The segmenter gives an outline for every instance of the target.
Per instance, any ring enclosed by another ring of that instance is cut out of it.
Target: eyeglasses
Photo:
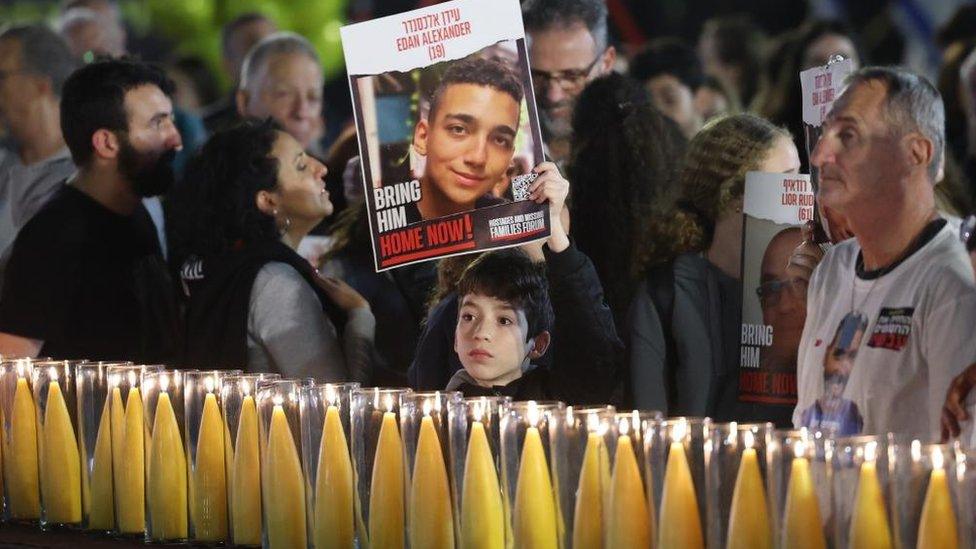
[[[594,68],[603,57],[606,52],[601,52],[583,69],[568,70],[556,72],[550,72],[533,69],[530,71],[533,83],[533,87],[537,93],[547,90],[551,83],[555,82],[564,92],[573,92],[582,89]]]
[[[964,219],[960,225],[959,236],[960,240],[965,246],[967,251],[971,252],[976,250],[976,214],[971,214]]]
[[[777,306],[784,291],[788,290],[796,294],[805,295],[808,284],[806,280],[799,278],[792,278],[785,280],[775,280],[764,283],[757,287],[755,291],[763,306]]]

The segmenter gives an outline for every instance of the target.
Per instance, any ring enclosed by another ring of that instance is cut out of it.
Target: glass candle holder
[[[617,439],[616,409],[612,406],[581,407],[567,406],[563,437],[566,442],[566,489],[559,491],[559,507],[564,509],[567,521],[566,527],[573,547],[592,547],[601,545],[605,534],[605,505],[608,501],[610,486],[611,458],[616,449]]]
[[[2,413],[2,440],[4,519],[13,522],[36,523],[41,517],[40,501],[39,462],[37,447],[38,436],[32,382],[33,363],[29,358],[0,362],[0,405]]]
[[[663,417],[659,411],[635,411],[616,413],[615,420],[617,437],[615,450],[613,455],[608,502],[604,510],[605,538],[607,547],[652,547],[655,519],[651,483],[644,462],[644,441],[658,431]]]
[[[82,361],[44,361],[34,363],[32,373],[33,399],[36,405],[38,428],[38,455],[41,501],[41,515],[40,522],[42,529],[58,527],[80,527],[82,519],[81,474],[81,463],[76,426],[77,405],[74,378],[74,367]]]
[[[766,443],[774,428],[772,423],[740,423],[733,422],[712,424],[705,444],[707,517],[708,529],[707,536],[708,546],[717,548],[732,547],[772,547],[773,532],[771,525],[765,479],[767,470],[766,455]]]
[[[565,510],[560,507],[560,489],[575,489],[565,485],[566,461],[565,435],[566,407],[564,403],[553,401],[526,401],[513,403],[505,408],[501,421],[502,486],[506,497],[507,538],[512,540],[515,547],[543,547],[566,546]]]
[[[976,451],[964,448],[957,440],[953,445],[956,458],[955,471],[957,483],[957,501],[958,507],[957,518],[959,522],[960,540],[960,547],[972,547],[976,538]]]
[[[668,419],[655,426],[656,431],[645,439],[645,458],[652,482],[658,529],[658,545],[664,547],[702,547],[704,543],[705,480],[704,444],[711,421],[707,418],[676,417]]]
[[[412,392],[408,389],[363,388],[352,391],[351,400],[351,443],[355,484],[356,511],[355,516],[357,533],[361,545],[372,547],[405,547],[406,496],[405,491],[406,470],[399,421],[401,397]]]
[[[187,459],[184,441],[185,388],[184,377],[191,371],[171,370],[146,373],[143,378],[142,393],[148,431],[146,440],[149,477],[146,487],[146,541],[150,543],[166,543],[179,542],[188,539],[189,530],[188,507]]]
[[[400,420],[406,460],[407,498],[407,538],[409,547],[447,547],[454,546],[456,527],[450,487],[449,460],[448,410],[451,402],[462,401],[461,392],[447,392],[436,391],[401,394]]]
[[[461,548],[477,546],[494,549],[503,549],[505,545],[505,517],[502,491],[500,483],[500,418],[503,411],[511,402],[510,397],[477,397],[450,401],[448,405],[448,418],[455,521]]]
[[[307,533],[305,488],[299,446],[301,438],[300,417],[300,396],[302,384],[301,380],[282,379],[259,384],[257,402],[259,414],[259,434],[263,525],[262,544],[265,549],[303,548],[307,546]]]
[[[225,441],[230,438],[221,411],[221,382],[224,376],[240,374],[240,370],[193,370],[185,372],[184,381],[185,425],[187,447],[188,493],[190,511],[189,538],[197,543],[220,543],[228,540],[227,474],[225,460]]]
[[[258,416],[256,395],[262,384],[279,380],[281,375],[272,373],[255,374],[226,374],[221,379],[221,406],[226,427],[224,448],[227,473],[228,529],[230,543],[236,546],[259,547],[262,543],[262,518]]]
[[[112,455],[111,418],[111,395],[109,389],[109,366],[131,365],[131,363],[107,362],[86,362],[75,365],[75,376],[79,442],[81,461],[82,527],[88,530],[105,533],[111,532],[115,526]]]
[[[888,435],[888,458],[892,528],[896,546],[903,547],[943,547],[964,546],[965,522],[960,520],[958,496],[959,485],[956,467],[956,455],[951,445],[928,443],[904,436]]]
[[[893,546],[886,495],[888,484],[888,471],[886,438],[874,436],[857,436],[826,440],[831,456],[831,485],[833,538],[835,547],[863,547],[873,543],[889,547]]]
[[[308,524],[308,534],[312,548],[352,547],[355,537],[353,472],[349,445],[351,392],[360,387],[359,383],[345,383],[305,384],[301,389],[300,409],[304,471],[307,490],[306,497]]]
[[[795,430],[775,430],[768,441],[766,450],[768,467],[767,490],[773,520],[774,540],[777,547],[786,548],[800,546],[825,546],[826,540],[830,539],[827,527],[831,518],[830,483],[830,451],[826,443],[826,435],[821,431]]]

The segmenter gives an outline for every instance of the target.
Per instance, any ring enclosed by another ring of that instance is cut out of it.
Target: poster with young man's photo
[[[521,13],[518,0],[458,0],[341,28],[341,33],[354,106],[367,208],[377,271],[451,255],[522,244],[549,237],[548,205],[528,200],[536,166],[544,161],[541,132],[531,86]]]
[[[794,251],[803,241],[801,226],[814,217],[814,195],[808,175],[758,172],[748,172],[746,179],[743,207],[744,214],[742,272],[742,325],[740,345],[739,401],[755,408],[750,416],[776,418],[778,423],[788,423],[797,400],[797,355],[806,315],[806,294],[809,274],[805,267],[792,261]]]

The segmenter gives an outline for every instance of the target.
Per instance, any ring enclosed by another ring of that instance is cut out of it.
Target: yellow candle
[[[337,407],[331,404],[327,409],[323,427],[323,434],[320,444],[317,468],[314,517],[314,545],[316,549],[352,547],[354,538],[353,507],[353,475],[347,442]]]
[[[866,453],[865,459],[860,468],[858,484],[850,528],[849,541],[849,546],[860,549],[888,549],[892,548],[892,543],[884,501],[877,474],[875,456],[875,447],[870,444],[865,448]]]
[[[204,541],[221,541],[227,539],[227,515],[226,482],[224,458],[223,423],[214,392],[208,392],[205,397],[198,437],[193,474],[193,539]]]
[[[46,522],[57,524],[73,524],[81,521],[80,462],[77,441],[63,394],[57,381],[51,380],[48,387],[47,401],[42,432],[42,480],[41,484]]]
[[[787,490],[787,496],[784,514],[784,546],[797,549],[826,549],[826,542],[823,532],[818,500],[812,481],[809,462],[803,455],[804,443],[800,442],[793,447],[796,455],[792,462],[790,478]]]
[[[752,432],[745,432],[745,447],[740,462],[733,494],[729,519],[727,545],[728,549],[772,548],[772,537],[768,515],[764,486],[759,467],[757,453],[753,446],[754,442]]]
[[[664,477],[660,516],[659,549],[673,549],[682,548],[687,549],[702,548],[704,544],[700,520],[699,509],[694,484],[682,442],[686,426],[680,422],[673,430],[673,437],[675,441],[671,443]]]
[[[286,416],[280,403],[276,403],[273,408],[266,450],[267,454],[263,494],[265,498],[264,505],[268,542],[268,546],[273,549],[303,548],[307,545],[304,482],[299,455]]]
[[[111,409],[112,396],[111,392],[106,398],[103,406],[96,437],[92,468],[89,479],[87,466],[82,466],[82,474],[85,478],[83,484],[83,501],[88,519],[87,528],[94,530],[111,530],[114,525],[114,501],[112,463]],[[87,460],[87,450],[82,457]],[[117,387],[114,392],[118,391]]]
[[[527,416],[530,426],[526,431],[517,480],[513,518],[515,547],[530,549],[555,549],[558,545],[556,509],[550,474],[540,434],[536,426],[538,422],[537,411],[530,405]]]
[[[497,474],[483,423],[479,421],[473,421],[466,457],[461,503],[461,549],[502,549],[504,545],[504,516]]]
[[[10,419],[10,431],[5,454],[6,460],[7,505],[11,517],[15,519],[31,520],[40,518],[39,467],[37,449],[37,426],[33,400],[27,381],[24,377],[18,377]]]
[[[651,515],[641,479],[639,466],[633,448],[631,437],[622,429],[623,434],[618,437],[611,487],[608,517],[608,530],[607,545],[608,549],[626,549],[636,547],[650,547],[653,534],[653,526],[651,522]]]
[[[429,413],[429,404],[425,404],[425,415],[421,420],[410,492],[410,506],[409,535],[411,547],[421,547],[433,549],[454,547],[454,534],[450,492],[447,475],[439,438]]]
[[[603,543],[603,509],[604,491],[608,488],[609,466],[605,444],[601,436],[594,432],[589,432],[580,474],[574,513],[573,547],[582,549],[587,548],[601,548]]]
[[[150,455],[150,478],[148,486],[149,522],[151,526],[150,536],[157,540],[172,540],[186,538],[188,533],[186,466],[186,459],[175,413],[168,393],[161,391],[157,403],[153,425]]]
[[[943,466],[943,457],[940,451],[936,450],[932,455],[933,467],[930,477],[919,524],[917,547],[921,549],[954,549],[958,547],[957,526],[955,514],[953,509],[945,470]]]
[[[369,508],[369,522],[368,526],[370,547],[379,549],[404,547],[404,470],[402,440],[398,428],[395,414],[391,412],[384,412],[376,448],[372,473]]]
[[[261,498],[257,412],[253,396],[248,395],[243,398],[237,433],[236,450],[233,455],[233,475],[231,487],[231,520],[233,528],[233,542],[238,545],[261,545]]]
[[[121,453],[121,461],[114,464],[121,472],[121,481],[116,483],[116,513],[119,531],[124,534],[144,533],[145,525],[145,491],[144,418],[143,407],[138,388],[131,387],[128,394],[124,414]]]

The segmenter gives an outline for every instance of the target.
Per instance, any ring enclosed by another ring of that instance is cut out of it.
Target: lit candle
[[[784,513],[784,546],[793,549],[826,549],[826,542],[823,530],[818,500],[811,477],[809,460],[804,456],[806,445],[805,441],[796,441],[793,447],[794,451]]]
[[[464,479],[461,500],[461,548],[466,549],[504,549],[504,516],[496,469],[482,419],[484,408],[488,406],[486,402],[473,404],[473,419],[465,462]]]
[[[196,450],[196,457],[193,467],[192,480],[194,484],[192,489],[193,531],[194,539],[202,541],[221,541],[227,539],[227,519],[226,476],[224,459],[223,422],[214,391],[215,382],[213,377],[205,377],[204,382],[206,391],[200,424]]]
[[[631,438],[629,434],[630,424],[628,420],[619,421],[620,434],[618,438],[610,492],[607,545],[608,549],[627,549],[637,547],[650,547],[653,534],[652,516],[650,512]]]
[[[557,516],[550,474],[540,434],[537,427],[539,420],[538,410],[535,403],[530,401],[527,410],[527,418],[529,425],[526,431],[519,467],[514,508],[514,535],[515,547],[530,549],[546,549],[558,547],[557,526]]]
[[[19,372],[10,419],[10,432],[7,441],[6,461],[7,505],[11,518],[27,520],[39,519],[40,513],[39,470],[37,447],[37,425],[32,394],[28,385],[23,365],[18,365]]]
[[[599,418],[592,413],[587,420],[589,424],[586,445],[580,473],[574,513],[573,534],[573,548],[601,548],[603,544],[603,504],[605,496],[605,490],[609,488],[609,459],[604,441],[599,428]]]
[[[772,548],[772,539],[764,487],[759,467],[757,453],[754,447],[754,433],[746,430],[743,436],[744,448],[740,461],[730,511],[727,547],[731,549]]]
[[[679,420],[672,429],[672,442],[670,446],[663,484],[663,491],[661,503],[659,549],[672,549],[683,548],[687,549],[702,548],[704,545],[697,499],[693,480],[683,445],[683,440],[687,433],[687,424],[685,420]]]
[[[52,367],[50,373],[51,380],[48,386],[47,403],[42,431],[43,451],[41,458],[41,484],[46,522],[57,524],[73,524],[81,521],[80,460],[77,442],[66,403],[57,380],[57,370]]]
[[[410,547],[421,547],[433,549],[454,547],[453,521],[450,492],[445,464],[438,435],[430,415],[431,409],[431,402],[424,402],[420,429],[418,437],[413,474],[411,480],[409,533]]]
[[[275,395],[267,445],[266,473],[263,477],[264,485],[264,507],[267,531],[268,545],[271,549],[286,549],[307,547],[304,483],[299,455],[282,405],[283,399]]]
[[[386,401],[387,411],[383,414],[381,426],[376,447],[372,473],[369,508],[369,522],[368,527],[370,548],[398,548],[404,546],[404,470],[402,441],[393,409],[392,397],[387,396]]]
[[[82,500],[85,503],[89,529],[109,531],[114,527],[114,501],[112,463],[111,410],[112,392],[106,396],[99,421],[96,438],[90,478],[86,478],[83,484],[83,492],[89,494]],[[88,467],[82,466],[82,474],[87,477]],[[114,392],[119,391],[116,386]]]
[[[316,549],[353,547],[354,535],[353,502],[353,472],[346,437],[342,425],[338,408],[335,404],[330,403],[327,407],[320,444],[317,468],[314,517],[314,545]]]
[[[933,468],[931,472],[920,519],[918,532],[917,547],[927,549],[953,549],[958,547],[957,524],[949,491],[946,472],[944,468],[944,458],[940,449],[933,449],[931,456]]]
[[[153,539],[162,540],[182,539],[187,537],[188,529],[186,457],[175,414],[168,391],[168,378],[160,376],[161,389],[158,397],[153,424],[150,457],[150,480],[148,486],[148,502],[149,522],[151,529],[150,535]]]
[[[129,372],[130,384],[124,413],[121,452],[121,461],[114,464],[121,472],[121,482],[116,482],[116,513],[119,531],[124,534],[142,533],[145,529],[145,484],[144,413],[139,389],[135,386],[136,376],[135,372]]]
[[[115,499],[119,494],[124,483],[124,477],[122,464],[124,459],[123,453],[125,428],[124,409],[121,393],[119,374],[115,374],[110,382],[113,386],[110,409],[110,436],[112,464],[109,468],[112,472],[113,480],[113,498],[112,502],[113,510],[113,527],[117,528],[118,516],[115,510]]]
[[[864,449],[864,459],[860,468],[858,484],[850,527],[849,547],[871,549],[887,549],[892,547],[892,543],[883,495],[880,486],[876,468],[876,442],[868,442]]]
[[[261,516],[262,510],[261,495],[257,411],[253,396],[246,393],[249,388],[244,381],[245,395],[243,399],[237,431],[236,446],[232,459],[231,510],[231,521],[233,529],[233,542],[237,545],[260,545],[262,531]]]

